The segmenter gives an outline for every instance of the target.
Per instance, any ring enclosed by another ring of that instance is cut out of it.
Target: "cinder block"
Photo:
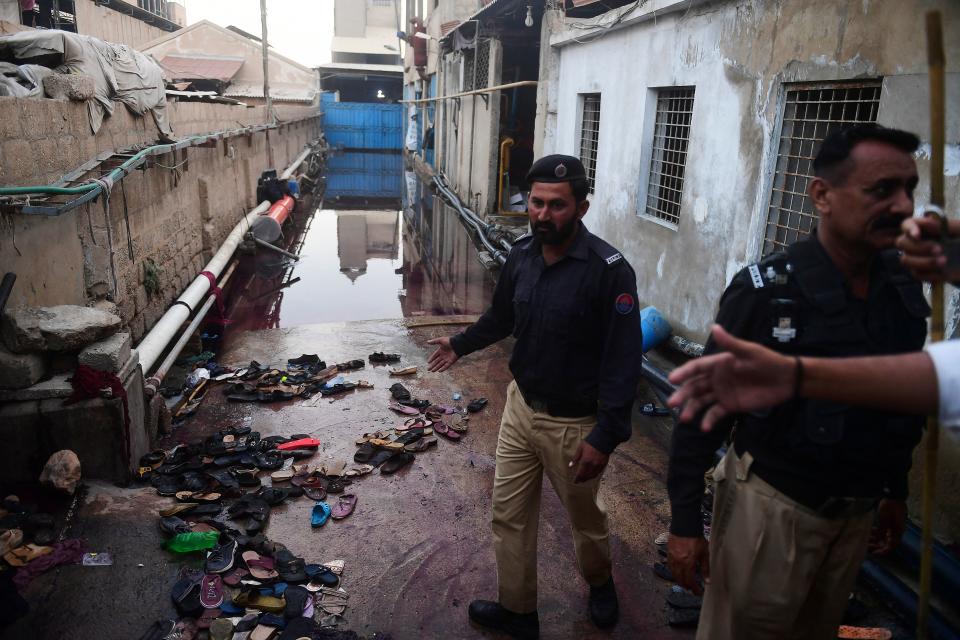
[[[0,388],[7,389],[20,389],[28,387],[39,381],[45,373],[46,369],[44,359],[36,354],[13,354],[0,344]]]
[[[105,340],[90,345],[81,351],[78,359],[79,363],[102,371],[108,371],[114,373],[119,372],[131,355],[131,337],[129,333],[118,333]]]

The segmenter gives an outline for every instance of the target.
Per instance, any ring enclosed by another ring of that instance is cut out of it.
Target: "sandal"
[[[341,615],[345,612],[349,595],[340,588],[335,588],[324,587],[320,589],[321,597],[318,605],[323,612],[329,615]]]
[[[391,354],[380,352],[371,353],[368,358],[370,363],[392,363],[399,362],[401,358],[400,354]]]
[[[404,444],[399,442],[382,439],[373,439],[368,442],[372,447],[394,451],[402,451]]]
[[[372,458],[376,452],[372,444],[365,442],[360,445],[354,456],[354,462],[366,465]]]
[[[411,453],[419,453],[428,450],[430,446],[436,445],[437,441],[438,441],[436,437],[429,437],[425,438],[422,438],[404,446],[404,451]]]
[[[393,474],[413,462],[414,458],[412,454],[405,452],[401,452],[392,457],[384,463],[381,469],[381,474]]]
[[[343,475],[349,478],[355,477],[359,477],[371,473],[374,469],[373,465],[366,464],[361,464],[358,466],[352,467],[346,470]]]
[[[262,580],[269,580],[275,578],[280,574],[274,569],[275,563],[273,559],[259,554],[255,551],[249,550],[243,552],[241,556],[246,564],[250,573],[255,579]],[[234,599],[234,604],[239,604]]]
[[[247,591],[234,596],[232,601],[235,606],[256,609],[268,613],[280,613],[284,611],[285,605],[284,601],[280,598],[269,596],[265,596],[256,591]]]
[[[399,413],[406,415],[416,416],[420,414],[420,412],[418,409],[400,404],[396,402],[390,402],[387,407]]]
[[[409,367],[398,368],[394,367],[389,370],[389,374],[392,376],[403,376],[416,374],[418,368],[415,366],[407,366]]]
[[[444,422],[436,422],[433,426],[436,433],[443,436],[452,441],[457,441],[461,439],[460,433],[452,429]]]
[[[405,400],[410,400],[411,396],[410,392],[400,383],[396,383],[390,386],[390,391],[393,398],[398,401]]]
[[[351,493],[340,495],[337,502],[331,508],[331,517],[336,520],[344,519],[354,511],[358,500],[356,495]]]

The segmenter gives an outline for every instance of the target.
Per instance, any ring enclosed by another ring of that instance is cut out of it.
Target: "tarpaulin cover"
[[[173,133],[166,110],[165,88],[160,67],[154,60],[126,45],[105,42],[96,38],[57,30],[22,31],[0,38],[0,58],[21,61],[29,61],[34,58],[41,58],[45,61],[54,56],[53,70],[59,73],[80,73],[93,77],[96,89],[95,98],[87,103],[91,130],[95,133],[100,129],[104,116],[112,115],[116,102],[121,102],[133,113],[143,115],[150,111],[163,138],[171,138]]]

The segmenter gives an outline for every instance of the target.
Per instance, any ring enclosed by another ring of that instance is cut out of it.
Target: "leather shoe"
[[[619,608],[617,595],[612,576],[605,584],[597,587],[590,587],[589,602],[589,613],[595,625],[599,628],[609,628],[616,624],[618,618]]]
[[[521,640],[536,640],[539,635],[539,622],[537,612],[523,614],[515,613],[504,608],[498,602],[483,600],[476,600],[470,603],[468,611],[469,617],[473,622],[488,628],[503,632],[512,637]]]

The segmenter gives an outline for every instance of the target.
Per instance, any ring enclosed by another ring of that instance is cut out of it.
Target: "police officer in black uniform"
[[[699,592],[700,577],[708,579],[697,638],[748,640],[752,638],[834,638],[869,540],[875,511],[880,510],[873,550],[886,551],[895,546],[903,531],[910,455],[921,436],[922,418],[796,398],[765,413],[738,416],[727,453],[714,472],[716,490],[708,554],[700,507],[704,490],[704,472],[712,465],[715,450],[731,432],[731,424],[704,434],[696,424],[680,424],[673,433],[668,480],[673,519],[668,547],[671,567],[678,582]],[[739,338],[758,342],[786,354],[813,356],[852,356],[901,353],[920,349],[925,341],[927,308],[920,284],[901,267],[894,245],[901,222],[912,214],[917,172],[912,155],[920,143],[912,133],[861,124],[828,135],[816,158],[809,194],[821,217],[813,236],[738,272],[721,299],[717,323]]]
[[[631,435],[631,410],[639,380],[642,344],[634,271],[618,251],[586,229],[581,220],[589,207],[587,182],[583,164],[575,157],[554,154],[535,162],[526,178],[531,187],[528,209],[532,234],[517,240],[498,279],[491,306],[475,324],[453,337],[430,340],[439,347],[429,360],[430,371],[443,371],[461,357],[511,335],[517,338],[509,365],[515,379],[509,386],[498,441],[493,499],[493,524],[499,588],[498,601],[476,600],[468,608],[472,621],[525,639],[538,636],[536,548],[542,475],[546,473],[571,518],[579,570],[590,586],[589,612],[596,625],[607,628],[616,622],[619,607],[612,579],[606,512],[596,492],[610,453]]]

